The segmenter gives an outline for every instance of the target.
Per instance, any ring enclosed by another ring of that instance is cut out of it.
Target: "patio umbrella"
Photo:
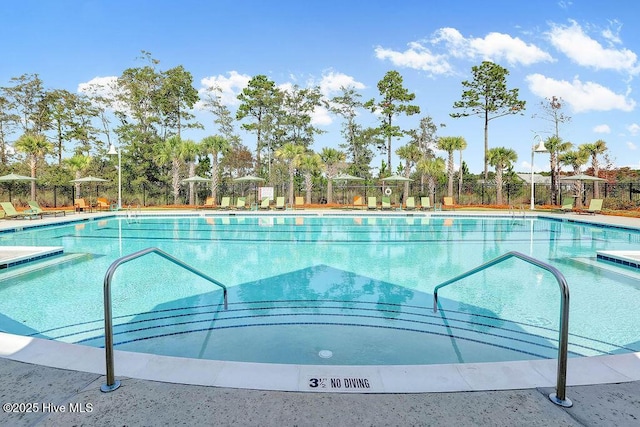
[[[392,175],[388,177],[382,179],[383,182],[409,182],[413,181],[412,179],[408,178],[398,175]]]
[[[582,186],[583,181],[601,182],[606,180],[601,178],[589,175],[583,174],[577,174],[572,176],[564,176],[559,178],[560,181],[570,181],[576,183],[576,195],[575,193],[576,201],[576,207],[578,208],[582,207],[582,198],[581,196],[583,191]]]
[[[263,182],[267,180],[264,179],[256,176],[250,175],[245,176],[236,178],[233,179],[234,182],[247,183],[254,183],[254,189],[255,191],[256,189],[256,202],[258,198],[257,195],[257,188],[255,185],[255,183],[259,182]]]
[[[340,174],[332,178],[333,181],[363,181],[366,179],[355,176],[348,174]]]
[[[558,178],[562,181],[606,181],[606,179],[584,174],[576,174],[578,175],[569,176],[565,176]]]
[[[93,182],[97,183],[104,182],[108,182],[108,180],[96,177],[90,176],[72,180],[69,182],[76,183],[89,183]],[[91,196],[89,196],[89,203],[91,206]],[[96,184],[96,188],[97,190],[97,186]]]
[[[383,183],[396,182],[406,182],[404,183],[412,182],[413,180],[400,175],[392,175],[390,176],[382,179]]]
[[[190,177],[185,179],[180,182],[185,183],[192,183],[207,182],[207,183],[211,182],[211,179],[206,178],[199,176],[195,175],[197,176]],[[197,195],[197,191],[196,194],[196,205],[198,204]],[[190,191],[192,190],[191,188]]]
[[[13,182],[18,181],[34,181],[37,179],[28,176],[20,175],[12,173],[10,173],[10,174],[2,176],[0,176],[0,181],[5,182],[9,182],[9,200],[11,203],[12,196],[12,192]]]
[[[192,176],[194,177],[187,178],[181,181],[183,183],[190,183],[207,182],[211,182],[211,179],[206,178],[198,176]]]

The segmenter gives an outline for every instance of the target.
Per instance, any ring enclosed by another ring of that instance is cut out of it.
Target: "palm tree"
[[[426,176],[427,180],[427,185],[429,189],[429,194],[434,202],[435,200],[436,180],[440,178],[445,172],[445,164],[444,159],[437,157],[435,158],[428,158],[418,161],[417,166],[418,171]]]
[[[91,157],[79,154],[77,154],[69,158],[62,161],[74,174],[75,179],[80,179],[83,171],[87,169],[87,168],[91,162]],[[80,197],[80,183],[76,181],[75,186],[75,190],[76,198]]]
[[[38,164],[48,154],[53,153],[53,145],[48,141],[44,135],[37,133],[31,133],[29,132],[24,134],[15,142],[14,147],[17,151],[27,154],[29,161],[32,178],[36,178],[36,172]],[[36,186],[35,181],[31,181],[31,199],[36,201]]]
[[[517,161],[517,153],[513,149],[502,147],[496,147],[489,150],[487,154],[487,158],[490,165],[495,167],[496,173],[495,182],[496,180],[497,197],[496,201],[499,206],[503,204],[502,190],[503,184],[503,171],[511,167],[513,162]]]
[[[305,153],[305,148],[301,145],[297,145],[293,143],[286,143],[275,152],[275,156],[280,159],[281,159],[287,164],[289,176],[289,204],[293,206],[294,192],[294,177],[297,166],[298,168],[300,157]]]
[[[558,162],[563,165],[570,166],[573,170],[574,175],[577,175],[581,173],[581,167],[587,163],[590,154],[584,150],[575,150],[563,153],[558,156]],[[576,208],[582,208],[582,197],[583,190],[581,181],[574,181],[574,191],[576,195]]]
[[[406,164],[404,171],[404,177],[409,178],[414,165],[424,156],[416,144],[408,144],[397,148],[396,153],[401,159],[405,160]],[[405,181],[403,199],[403,200],[407,200],[409,196],[409,181]]]
[[[572,145],[570,142],[565,142],[558,136],[550,136],[545,140],[544,144],[550,155],[551,185],[551,202],[554,206],[558,204],[559,194],[559,178],[558,155],[561,153],[571,149]]]
[[[327,203],[332,203],[332,180],[338,173],[342,164],[343,164],[346,159],[346,154],[343,152],[333,148],[324,147],[320,155],[321,159],[325,166],[327,181]]]
[[[187,163],[188,167],[188,178],[195,176],[196,162],[195,162],[198,156],[202,151],[200,144],[190,139],[182,140],[178,148],[178,155],[181,160]],[[194,182],[189,182],[189,205],[195,205],[195,199]]]
[[[467,145],[466,141],[463,137],[455,136],[450,136],[448,137],[440,137],[437,143],[437,147],[442,150],[447,151],[448,155],[447,169],[448,181],[448,196],[451,197],[453,196],[453,189],[454,167],[454,150],[462,150]]]
[[[598,155],[605,153],[608,149],[604,140],[598,140],[593,143],[582,144],[578,149],[587,153],[591,158],[591,165],[593,169],[593,173],[595,177],[599,177],[599,168]],[[600,198],[599,184],[596,182],[594,182],[594,198]]]
[[[222,154],[223,156],[231,150],[231,145],[229,141],[223,137],[218,135],[213,136],[208,136],[202,139],[201,144],[203,151],[212,155],[211,168],[211,194],[216,204],[216,197],[219,175],[218,167],[219,163],[218,155]]]
[[[459,153],[459,160],[460,158],[459,167],[459,171],[458,176],[459,174],[458,191],[458,196],[459,198],[462,193],[463,177],[464,173],[463,166],[463,160],[462,153],[467,147],[467,142],[463,138],[463,142],[459,148],[458,147]]]
[[[324,165],[321,158],[319,154],[315,153],[307,153],[300,158],[299,168],[303,171],[305,184],[306,196],[306,204],[311,204],[311,198],[313,182],[313,175],[321,171],[322,171]]]
[[[160,166],[163,166],[171,162],[172,193],[174,197],[174,204],[178,204],[180,185],[180,169],[181,163],[180,152],[181,138],[177,136],[171,136],[158,146],[153,160]]]

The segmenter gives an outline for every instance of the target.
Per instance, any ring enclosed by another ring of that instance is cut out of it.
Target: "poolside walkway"
[[[3,409],[0,419],[0,425],[15,426],[122,425],[161,425],[308,426],[358,426],[362,425],[383,426],[431,425],[438,426],[635,426],[640,425],[640,381],[568,387],[566,395],[575,405],[567,409],[552,404],[547,397],[553,388],[532,388],[520,390],[430,393],[366,394],[285,392],[199,386],[126,378],[119,389],[111,393],[102,393],[99,386],[105,382],[104,375],[42,366],[0,357],[0,398],[3,404],[24,404]],[[562,217],[569,221],[584,221],[640,228],[640,219],[567,214]],[[2,221],[2,229],[28,225],[26,221]],[[96,213],[65,216],[66,221],[95,217]],[[61,218],[47,218],[41,222],[66,222]],[[457,211],[451,215],[474,214],[467,211]],[[0,350],[0,356],[7,354],[7,348]]]
[[[451,393],[378,394],[326,394],[246,390],[173,384],[127,378],[120,389],[110,393],[102,393],[99,389],[105,378],[95,374],[44,367],[0,358],[0,400],[4,403],[33,403],[39,412],[0,414],[0,426],[69,426],[74,425],[111,426],[115,425],[264,426],[507,426],[640,426],[640,382],[569,387],[567,393],[575,405],[567,409],[552,404],[546,397],[553,389],[537,389]]]

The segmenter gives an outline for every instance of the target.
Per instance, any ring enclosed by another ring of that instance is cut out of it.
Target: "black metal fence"
[[[133,205],[148,206],[171,205],[175,203],[170,185],[163,183],[133,185],[127,182],[122,182],[122,206]],[[627,209],[640,207],[640,182],[634,183],[599,183],[600,197],[605,199],[605,208],[614,209]],[[495,184],[474,181],[464,182],[459,190],[457,183],[454,187],[454,199],[458,205],[497,205],[497,193]],[[351,204],[355,196],[384,196],[383,188],[379,183],[346,182],[348,183],[333,183],[333,202],[339,204]],[[51,186],[36,184],[36,198],[42,205],[51,207],[72,206],[76,197],[75,186]],[[30,184],[21,182],[0,183],[0,200],[10,200],[17,206],[26,206],[31,197]],[[503,187],[503,205],[517,206],[530,204],[531,196],[531,185],[526,183],[506,183]],[[247,183],[240,184],[229,181],[222,181],[218,188],[217,196],[248,197],[250,203],[256,200],[259,184]],[[110,183],[84,183],[80,188],[80,196],[91,199],[103,197],[115,202],[117,199],[118,189],[116,184]],[[414,197],[431,196],[433,203],[441,202],[443,197],[447,195],[447,186],[442,184],[436,186],[434,194],[429,194],[428,187],[417,182],[410,182],[409,195]],[[551,190],[549,184],[534,184],[534,201],[537,206],[551,204]],[[327,189],[326,184],[316,185],[312,188],[311,202],[315,204],[327,203]],[[404,183],[392,183],[384,187],[390,189],[392,203],[403,203]],[[562,184],[558,204],[565,204],[576,198],[572,185]],[[202,204],[210,192],[210,187],[206,184],[194,184],[197,196],[196,204]],[[594,196],[595,184],[586,182],[581,197],[584,205]],[[288,184],[274,185],[275,196],[288,196]],[[188,204],[188,185],[182,185],[178,204]],[[294,195],[306,197],[304,186],[300,183],[296,183]]]

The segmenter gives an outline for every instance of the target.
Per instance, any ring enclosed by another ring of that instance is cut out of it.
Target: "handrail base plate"
[[[572,407],[573,405],[572,401],[569,398],[561,399],[558,398],[556,393],[552,393],[549,395],[549,399],[555,404],[566,408]]]
[[[114,384],[112,385],[105,384],[101,385],[100,390],[105,393],[113,391],[119,388],[121,384],[120,380],[115,380]]]

